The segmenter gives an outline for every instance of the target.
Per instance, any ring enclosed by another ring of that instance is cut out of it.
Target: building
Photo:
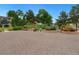
[[[6,26],[7,24],[7,26],[11,25],[11,22],[9,17],[0,16],[0,26],[4,26],[2,25]]]

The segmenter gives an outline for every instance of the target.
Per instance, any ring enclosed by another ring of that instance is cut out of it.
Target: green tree
[[[17,16],[15,11],[13,10],[9,10],[7,13],[8,18],[9,16],[9,20],[11,23],[12,26],[13,24],[13,22],[12,22],[15,16]]]
[[[68,18],[68,16],[66,12],[65,11],[61,11],[63,12],[60,12],[60,14],[58,18],[56,23],[59,27],[60,29],[61,27],[61,26],[65,25]]]
[[[24,15],[23,11],[19,10],[17,10],[16,13],[18,17],[18,18],[23,19]]]
[[[60,12],[59,21],[60,19],[63,25],[65,24],[68,17],[67,13],[65,11],[61,11],[63,12]]]
[[[24,19],[25,16],[23,15],[25,15],[22,10],[17,10],[16,13],[18,17],[18,25],[23,26],[26,24],[26,19]]]
[[[19,18],[18,20],[18,16],[14,16],[16,17],[13,17],[12,22],[12,26],[17,26]]]
[[[40,9],[37,15],[36,14],[37,22],[38,22],[49,25],[53,24],[52,23],[52,16],[44,9]]]
[[[56,23],[55,23],[59,28],[60,29],[62,25],[62,21],[58,19],[56,19]]]
[[[12,25],[15,26],[24,26],[26,23],[27,22],[23,19],[18,18],[18,16],[15,16],[12,20]]]
[[[25,19],[23,19],[24,15],[23,11],[19,10],[15,11],[14,10],[10,10],[7,14],[9,18],[10,16],[11,20],[12,26],[24,26],[26,23]]]
[[[7,16],[10,17],[15,17],[16,16],[16,12],[14,10],[10,10],[9,12],[8,10]]]
[[[74,5],[76,6],[72,6],[72,7],[69,14],[70,16],[70,18],[71,22],[76,24],[76,31],[77,29],[77,25],[79,17],[79,5]]]
[[[35,24],[33,23],[35,23],[35,19],[34,12],[32,10],[28,10],[25,15],[26,19],[27,19],[27,23]]]

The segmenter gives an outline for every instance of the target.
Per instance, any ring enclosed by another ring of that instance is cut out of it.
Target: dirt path
[[[26,54],[30,55],[28,54],[33,55],[31,54],[37,55],[42,54],[42,55],[46,54],[44,55],[51,54],[58,54],[56,55],[61,54],[59,55],[64,54],[68,54],[66,55],[71,54],[79,54],[79,34],[75,34],[73,35],[71,34],[57,33],[41,32],[35,32],[27,31],[29,32],[20,31],[17,31],[13,32],[1,32],[0,35],[0,54]]]

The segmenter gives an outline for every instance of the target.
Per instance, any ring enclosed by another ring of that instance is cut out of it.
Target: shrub
[[[42,23],[38,23],[36,24],[35,25],[33,31],[41,31],[43,29],[44,25]]]
[[[33,29],[33,31],[39,31],[40,29],[40,27],[36,25]]]
[[[8,30],[11,31],[14,29],[11,27],[9,27]]]
[[[51,26],[50,30],[56,30],[56,27],[55,26]]]
[[[75,24],[66,24],[63,28],[62,26],[62,30],[65,31],[76,31],[76,29],[74,25]]]
[[[46,30],[50,30],[51,29],[50,26],[46,26],[45,28]]]
[[[11,26],[7,28],[9,29],[7,30],[12,31],[13,29],[13,27]]]
[[[1,33],[3,31],[1,27],[0,30]]]
[[[45,29],[47,25],[46,24],[42,24],[41,27],[43,29]]]
[[[38,28],[34,28],[33,31],[38,31]]]
[[[22,30],[23,27],[21,26],[17,26],[13,27],[13,30]]]
[[[24,30],[28,30],[28,29],[27,25],[24,25],[22,29]]]
[[[46,26],[45,29],[48,30],[56,30],[56,27],[54,26]]]
[[[24,28],[30,29],[34,28],[34,24],[28,24],[23,26],[25,27]]]

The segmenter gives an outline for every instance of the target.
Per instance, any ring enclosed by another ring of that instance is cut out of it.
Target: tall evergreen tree
[[[35,23],[35,19],[34,12],[32,10],[28,10],[26,13],[26,15],[25,15],[28,23],[34,24]]]
[[[16,16],[16,12],[14,10],[10,10],[7,12],[7,16],[10,17],[15,17]]]
[[[49,25],[53,24],[52,23],[52,16],[44,9],[40,9],[36,17],[38,22]]]

